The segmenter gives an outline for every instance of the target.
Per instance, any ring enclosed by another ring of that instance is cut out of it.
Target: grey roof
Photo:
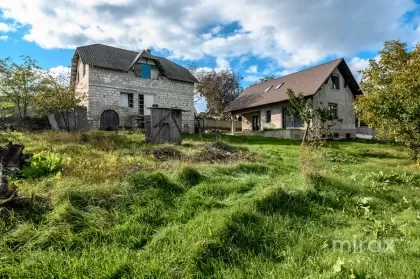
[[[83,63],[90,65],[111,69],[123,71],[128,71],[134,62],[141,56],[146,56],[154,60],[159,68],[162,74],[168,78],[174,80],[192,83],[198,83],[197,79],[185,68],[165,58],[151,55],[148,53],[143,52],[141,53],[100,44],[94,44],[76,48],[76,51],[79,55]]]

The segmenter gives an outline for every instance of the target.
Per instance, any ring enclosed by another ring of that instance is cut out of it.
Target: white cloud
[[[216,69],[218,70],[225,69],[230,69],[230,64],[228,60],[224,58],[218,57],[216,60],[216,65],[217,65]]]
[[[245,79],[242,79],[246,82],[250,82],[250,83],[258,81],[260,78],[259,76],[255,75],[249,75],[243,78]]]
[[[354,57],[349,61],[348,65],[350,69],[355,77],[357,81],[360,81],[361,75],[360,77],[359,71],[362,71],[366,69],[369,65],[369,60],[371,59],[366,59],[358,57]],[[377,60],[379,59],[379,55],[377,56],[372,59]]]
[[[219,25],[216,26],[211,29],[211,33],[213,34],[217,34],[221,31],[222,27]]]
[[[274,76],[275,75],[277,77],[282,77],[288,75],[292,73],[297,72],[297,70],[295,70],[285,69],[285,70],[275,72]]]
[[[171,57],[182,59],[199,59],[207,56],[211,56],[221,59],[218,64],[225,66],[230,59],[250,55],[260,58],[272,58],[278,68],[295,69],[314,64],[331,56],[352,56],[360,50],[377,50],[384,40],[392,39],[411,40],[417,35],[412,26],[402,24],[400,18],[409,10],[413,10],[418,7],[413,0],[369,0],[338,1],[324,0],[279,1],[275,0],[260,1],[242,0],[169,0],[147,1],[123,0],[63,0],[52,4],[49,0],[28,1],[24,0],[0,1],[0,7],[4,17],[28,28],[28,32],[24,36],[25,40],[36,43],[44,48],[74,48],[81,45],[96,43],[103,43],[136,50],[151,48],[169,50]],[[225,36],[221,27],[233,23],[237,23],[237,30]],[[202,30],[215,25],[208,34],[201,34]]]
[[[54,77],[59,78],[60,81],[64,83],[70,83],[70,67],[60,66],[62,65],[53,68],[50,68],[49,71]]]
[[[1,37],[0,35],[0,41],[5,41],[9,39],[10,38],[6,35],[2,35]]]
[[[246,71],[246,73],[257,73],[258,71],[258,67],[257,65],[253,65],[249,67]]]
[[[7,23],[0,22],[0,32],[14,32],[16,29],[12,26],[5,24]]]

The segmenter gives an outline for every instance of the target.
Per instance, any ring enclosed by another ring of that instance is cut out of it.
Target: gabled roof
[[[238,111],[260,106],[273,103],[277,103],[283,101],[288,100],[287,90],[290,88],[297,94],[301,92],[305,96],[309,96],[314,95],[329,78],[337,67],[347,82],[348,86],[354,95],[358,95],[361,94],[358,84],[343,58],[340,58],[333,61],[291,74],[250,87],[244,90],[232,103],[225,111],[230,112]],[[278,85],[284,83],[279,89],[275,89]],[[265,92],[268,87],[273,87],[267,92]]]
[[[83,63],[99,67],[122,71],[128,71],[135,62],[141,57],[148,58],[154,60],[163,75],[170,79],[192,83],[196,83],[198,82],[194,76],[185,68],[165,58],[151,55],[148,51],[144,51],[141,53],[133,51],[122,49],[100,44],[95,44],[79,47],[76,50],[75,55],[79,55]]]

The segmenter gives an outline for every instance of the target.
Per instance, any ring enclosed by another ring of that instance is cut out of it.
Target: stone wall
[[[131,127],[133,118],[138,115],[138,95],[153,96],[153,103],[161,107],[177,107],[189,111],[182,114],[182,125],[184,132],[192,133],[194,130],[194,85],[190,83],[174,81],[161,77],[157,80],[140,78],[135,76],[132,72],[128,73],[110,70],[94,67],[88,67],[88,81],[87,116],[90,129],[99,129],[100,123],[100,116],[102,112],[108,109],[116,110],[120,118],[120,126],[124,126]],[[120,107],[120,93],[133,93],[133,107]]]

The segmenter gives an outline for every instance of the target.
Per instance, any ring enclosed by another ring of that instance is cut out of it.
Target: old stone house
[[[250,87],[245,90],[237,98],[226,110],[234,116],[242,116],[242,131],[252,131],[271,130],[268,134],[278,137],[287,138],[300,138],[305,125],[299,116],[292,116],[287,109],[289,105],[287,91],[290,87],[296,94],[301,93],[310,99],[313,108],[321,107],[328,108],[332,114],[343,121],[335,125],[332,130],[332,135],[336,138],[352,138],[356,137],[356,118],[354,110],[354,100],[357,95],[362,94],[358,84],[346,63],[344,59],[342,58],[336,60],[301,71],[275,79]]]
[[[80,121],[78,128],[110,130],[119,127],[131,127],[144,121],[145,116],[150,115],[149,107],[156,105],[160,107],[177,107],[184,110],[182,117],[182,128],[184,132],[194,132],[194,85],[197,81],[191,73],[185,68],[165,58],[152,55],[150,49],[139,52],[132,51],[99,44],[94,44],[77,48],[72,59],[71,76],[71,82],[75,84],[76,92],[83,96],[82,105],[85,109],[84,121]]]

